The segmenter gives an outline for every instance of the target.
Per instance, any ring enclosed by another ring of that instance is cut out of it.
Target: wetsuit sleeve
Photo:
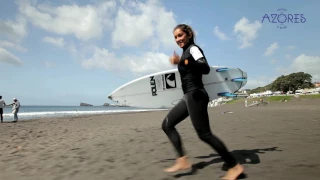
[[[194,59],[195,61],[188,62],[188,64],[190,67],[192,69],[200,73],[205,74],[209,74],[210,70],[210,68],[203,54],[198,47],[194,46],[190,48],[190,53]]]

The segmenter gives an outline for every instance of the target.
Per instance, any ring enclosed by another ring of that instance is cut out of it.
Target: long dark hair
[[[187,34],[187,36],[193,35],[192,36],[190,40],[190,42],[194,44],[195,42],[195,34],[193,30],[189,25],[185,24],[178,24],[174,29],[173,31],[177,30],[175,29],[180,29]]]

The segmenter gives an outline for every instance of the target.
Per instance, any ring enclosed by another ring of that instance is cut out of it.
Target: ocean
[[[164,110],[162,109],[145,109],[129,107],[107,106],[39,106],[25,105],[21,105],[19,111],[18,116],[19,120],[26,120],[42,118],[55,117],[59,117],[74,116],[92,114],[108,114],[115,113],[134,112],[153,111]],[[4,122],[7,121],[13,121],[12,107],[8,106],[3,109],[4,111]]]

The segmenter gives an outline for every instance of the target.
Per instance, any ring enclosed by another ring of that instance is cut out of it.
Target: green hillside
[[[249,94],[263,92],[268,90],[275,91],[281,91],[285,92],[289,91],[293,91],[294,94],[297,89],[312,88],[316,87],[315,86],[312,82],[312,77],[310,74],[302,72],[295,72],[297,73],[292,73],[288,75],[281,75],[270,84],[267,85],[263,87],[258,87],[254,89],[249,90],[248,93]]]

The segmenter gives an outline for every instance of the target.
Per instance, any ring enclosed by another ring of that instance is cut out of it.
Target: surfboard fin
[[[222,92],[217,94],[219,95],[217,96],[231,97],[248,97],[248,95],[246,94],[237,94],[226,92]]]
[[[216,72],[223,72],[228,70],[228,68],[220,68],[216,69]]]
[[[239,77],[241,78],[235,78],[231,79],[231,81],[236,82],[241,82],[246,81],[248,80],[244,77]]]
[[[237,94],[235,94],[227,92],[220,92],[222,93],[218,93],[218,96],[222,96],[231,97],[237,97]]]

